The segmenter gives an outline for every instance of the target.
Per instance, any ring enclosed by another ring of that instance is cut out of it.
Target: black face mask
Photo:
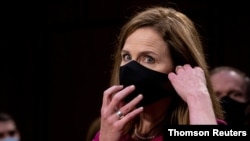
[[[244,124],[245,116],[245,111],[247,104],[245,103],[241,103],[236,101],[232,99],[228,96],[226,96],[221,99],[221,101],[222,107],[225,113],[224,112],[225,119],[229,126],[230,125],[242,125]]]
[[[175,92],[168,78],[167,74],[155,71],[147,68],[140,64],[135,61],[132,61],[125,65],[120,67],[120,84],[126,86],[124,87],[131,85],[135,85],[135,90],[125,98],[125,103],[129,102],[139,94],[143,94],[143,98],[142,101],[136,106],[145,106],[153,103],[167,96],[171,95]]]

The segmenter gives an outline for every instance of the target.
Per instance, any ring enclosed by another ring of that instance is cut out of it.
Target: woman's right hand
[[[141,94],[128,103],[123,103],[123,99],[133,91],[135,90],[135,86],[133,85],[127,87],[123,89],[123,86],[119,85],[114,85],[104,91],[103,97],[103,101],[101,109],[101,123],[99,140],[102,141],[120,141],[124,135],[123,135],[125,127],[130,120],[134,118],[138,115],[143,111],[143,107],[136,108],[136,105],[141,101],[143,97]]]

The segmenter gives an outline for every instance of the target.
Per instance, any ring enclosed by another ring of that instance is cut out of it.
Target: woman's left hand
[[[169,73],[168,77],[176,91],[183,100],[187,102],[188,98],[191,96],[196,96],[199,94],[209,94],[208,91],[206,84],[206,79],[204,73],[204,72],[200,67],[196,67],[192,68],[189,64],[185,64],[184,66],[177,66],[174,74],[174,72]]]
[[[183,66],[177,66],[175,71],[177,72],[175,73],[171,72],[168,76],[172,84],[176,91],[183,100],[187,103],[189,111],[190,124],[209,125],[213,125],[217,124],[214,111],[213,110],[212,102],[210,96],[206,83],[206,79],[204,73],[204,72],[200,67],[196,67],[192,68],[189,64],[187,64]]]

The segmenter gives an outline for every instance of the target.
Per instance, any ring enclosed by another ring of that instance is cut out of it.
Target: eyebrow
[[[141,55],[148,54],[153,54],[159,56],[158,54],[152,51],[143,51],[139,53],[140,55],[143,54]],[[126,50],[122,50],[121,53],[128,53],[130,52]]]
[[[129,51],[123,50],[121,50],[121,53],[129,53]]]

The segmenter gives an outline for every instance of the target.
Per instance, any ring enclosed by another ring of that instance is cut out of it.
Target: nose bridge
[[[125,64],[133,62],[141,63],[134,59],[130,59],[132,60],[128,60],[130,61]]]
[[[135,61],[139,63],[138,59],[134,58],[136,59],[132,58],[131,61]]]
[[[137,61],[138,60],[138,56],[137,53],[135,53],[131,52],[130,56],[131,54],[131,61]]]
[[[131,60],[129,61],[135,61],[139,63],[139,59],[138,55],[132,54],[131,55]]]
[[[230,94],[227,92],[221,92],[221,96],[224,97],[224,96],[228,96]]]

